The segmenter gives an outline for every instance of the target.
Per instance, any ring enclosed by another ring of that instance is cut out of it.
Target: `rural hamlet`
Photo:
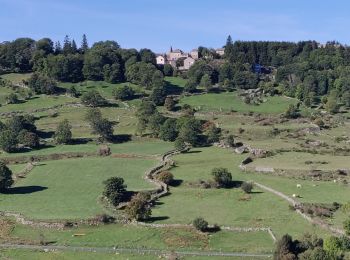
[[[238,259],[260,260],[350,260],[350,1],[340,0],[331,1],[296,0],[292,1],[226,0],[185,1],[179,0],[174,3],[158,0],[136,1],[0,0],[0,180],[0,260],[156,260]]]

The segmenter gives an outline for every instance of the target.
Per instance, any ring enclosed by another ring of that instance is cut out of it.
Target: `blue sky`
[[[236,0],[90,0],[0,0],[0,41],[10,40],[25,36],[37,39],[48,36],[54,40],[62,40],[67,33],[80,44],[82,34],[86,33],[90,43],[100,40],[115,40],[124,48],[138,48],[146,47],[158,52],[167,50],[171,45],[175,48],[189,50],[200,45],[210,47],[221,47],[225,42],[227,35],[231,34],[234,40],[274,40],[295,41],[312,39],[322,42],[330,40],[337,40],[350,46],[350,1],[344,0]]]

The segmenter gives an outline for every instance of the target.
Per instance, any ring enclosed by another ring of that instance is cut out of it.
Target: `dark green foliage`
[[[195,219],[194,219],[192,223],[195,228],[199,231],[204,232],[208,230],[208,222],[203,219],[204,218],[199,217]]]
[[[154,64],[153,65],[157,64],[156,63],[156,55],[149,49],[141,49],[139,54],[142,62]]]
[[[152,132],[153,136],[158,136],[160,132],[161,127],[163,124],[165,120],[165,117],[160,114],[159,112],[155,112],[152,116],[149,117],[147,128]]]
[[[91,80],[105,80],[111,83],[115,83],[123,81],[123,72],[122,59],[119,53],[119,46],[117,42],[111,41],[106,41],[104,42],[98,42],[93,45],[91,49],[88,50],[84,56],[84,60],[83,73],[85,78]]]
[[[174,111],[176,104],[176,103],[172,97],[166,97],[165,102],[164,100],[164,105],[167,110],[170,111]]]
[[[80,50],[81,53],[85,53],[87,52],[89,48],[87,38],[85,34],[83,34],[81,45]]]
[[[68,82],[78,82],[83,80],[82,67],[83,69],[83,56],[79,54],[68,54],[66,55],[60,54],[55,56],[50,54],[44,61],[44,65],[40,66],[37,66],[37,70],[43,73],[47,73],[51,77],[59,81]]]
[[[118,88],[113,91],[113,94],[115,98],[123,101],[125,100],[129,100],[133,98],[135,94],[135,92],[132,87],[125,85],[123,86]]]
[[[173,76],[174,69],[173,68],[170,64],[165,64],[163,70],[164,75],[167,76]]]
[[[163,105],[165,101],[166,95],[166,91],[164,87],[154,87],[152,91],[149,97],[149,98],[154,104],[159,105]]]
[[[105,140],[110,140],[113,136],[114,128],[113,130],[114,124],[115,123],[108,120],[109,119],[102,118],[102,114],[98,108],[92,108],[87,111],[85,118],[89,123],[92,129],[92,133],[100,135],[101,138]]]
[[[6,165],[3,161],[0,161],[0,192],[4,192],[5,191],[13,184],[12,173],[11,171]]]
[[[150,63],[140,62],[136,62],[126,68],[126,76],[127,80],[135,84],[141,85],[142,86],[148,89],[150,89],[153,87],[158,87],[163,86],[163,76],[161,72],[157,70],[157,69],[154,65]]]
[[[37,73],[33,73],[29,80],[28,79],[28,84],[29,88],[33,90],[35,93],[40,94],[46,94],[50,95],[51,94],[55,94],[57,91],[57,85],[56,81],[42,74]]]
[[[146,192],[140,192],[132,197],[131,201],[128,204],[125,209],[125,211],[129,219],[138,221],[141,220],[147,220],[151,215],[151,207],[149,202],[151,198],[150,194]]]
[[[292,104],[290,104],[287,110],[284,115],[287,118],[294,119],[299,117],[300,115],[299,111],[297,107],[298,106],[296,106]]]
[[[4,130],[0,132],[0,146],[3,151],[8,152],[8,153],[13,152],[16,150],[18,142],[16,134],[17,133],[10,130]]]
[[[13,93],[9,94],[6,98],[6,100],[7,104],[15,104],[19,103],[19,100],[17,94]]]
[[[282,236],[282,238],[281,239],[277,241],[276,248],[274,255],[274,259],[276,260],[283,259],[290,260],[297,259],[296,255],[295,254],[295,246],[294,241],[293,241],[291,236],[287,234],[287,235]]]
[[[164,124],[160,127],[160,131],[159,136],[162,140],[167,141],[175,141],[178,135],[177,124],[177,120],[173,118],[169,118],[165,120]]]
[[[70,143],[72,139],[72,135],[71,128],[72,128],[67,119],[66,119],[59,123],[59,124],[56,129],[54,138],[55,138],[56,143],[61,144],[65,144]]]
[[[186,148],[186,144],[184,140],[181,138],[179,137],[175,140],[174,145],[175,149],[179,150],[180,151]]]
[[[138,127],[137,125],[138,130],[141,134],[145,131],[148,125],[150,118],[156,111],[156,107],[154,103],[143,99],[136,113],[136,115],[138,119]]]
[[[82,95],[81,100],[84,105],[92,107],[96,107],[103,106],[107,104],[107,101],[95,90],[90,90]]]
[[[232,182],[232,176],[228,169],[219,167],[221,168],[214,168],[211,173],[214,179],[218,186],[224,188],[228,188],[231,186]]]
[[[207,142],[210,144],[214,143],[219,141],[221,136],[221,128],[216,127],[215,125],[211,125],[206,131],[207,138]]]
[[[103,193],[104,196],[115,206],[116,206],[125,199],[126,191],[127,186],[124,183],[124,179],[119,177],[112,177],[103,182],[105,186]]]
[[[40,145],[40,141],[38,135],[34,133],[24,129],[25,130],[20,131],[17,138],[19,143],[27,147],[34,148],[38,148]]]
[[[201,133],[201,125],[200,121],[196,119],[192,116],[187,116],[179,119],[177,122],[179,134],[179,138],[185,142],[190,144],[193,146],[199,145],[200,144],[199,140],[199,136]]]

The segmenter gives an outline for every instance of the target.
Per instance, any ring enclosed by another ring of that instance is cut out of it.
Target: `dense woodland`
[[[341,105],[350,106],[350,48],[334,42],[321,45],[314,41],[307,41],[295,43],[289,42],[245,42],[239,41],[233,42],[229,36],[225,46],[225,56],[220,59],[213,50],[203,47],[198,47],[200,59],[187,73],[181,73],[167,65],[163,67],[157,67],[154,53],[148,49],[122,49],[116,41],[107,41],[94,43],[90,49],[85,34],[78,48],[75,41],[66,36],[62,45],[47,38],[36,41],[28,38],[19,38],[14,41],[0,43],[0,74],[12,72],[36,72],[40,87],[35,87],[35,79],[32,85],[37,92],[52,94],[54,90],[51,86],[56,86],[52,80],[64,82],[79,82],[85,80],[103,80],[110,83],[118,83],[128,81],[142,86],[148,89],[156,88],[158,93],[165,95],[161,89],[164,85],[163,80],[164,75],[179,75],[188,79],[185,90],[189,92],[195,91],[199,85],[209,90],[216,86],[223,90],[248,89],[261,87],[269,94],[282,94],[300,99],[307,106],[328,104],[330,112],[337,112]],[[48,89],[41,87],[48,84]],[[164,99],[156,103],[163,103]]]

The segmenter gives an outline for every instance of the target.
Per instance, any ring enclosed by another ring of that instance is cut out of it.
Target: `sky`
[[[199,0],[54,0],[0,0],[0,42],[13,40],[20,37],[29,37],[37,40],[44,37],[50,37],[53,41],[62,40],[67,34],[79,44],[84,33],[86,34],[90,44],[102,40],[115,40],[124,48],[149,48],[156,52],[166,52],[170,46],[188,51],[199,46],[218,48],[223,46],[228,35],[232,36],[233,40],[265,40],[288,41],[313,40],[323,42],[334,40],[350,45],[350,0],[344,0]]]

